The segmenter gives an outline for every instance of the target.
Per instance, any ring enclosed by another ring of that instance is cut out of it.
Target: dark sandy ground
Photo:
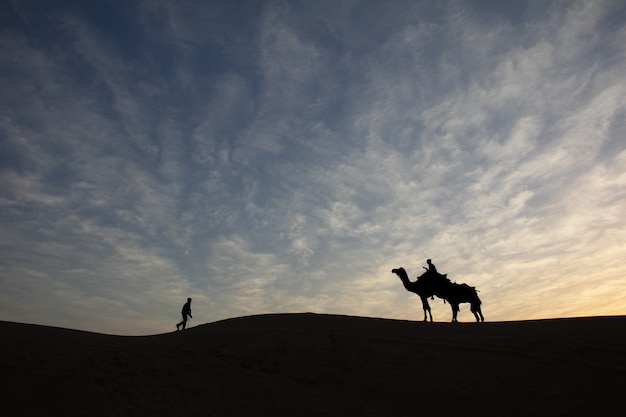
[[[194,327],[183,332],[137,337],[113,336],[50,327],[1,322],[0,375],[2,394],[0,416],[426,416],[550,416],[623,415],[626,404],[626,317],[606,317],[487,323],[428,323],[345,316],[307,314],[284,314],[243,317]]]

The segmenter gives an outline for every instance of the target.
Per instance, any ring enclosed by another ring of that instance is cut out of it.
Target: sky
[[[421,321],[421,300],[405,290],[391,269],[403,266],[414,280],[429,259],[453,281],[477,286],[486,321],[500,321],[626,314],[626,3],[622,1],[237,1],[14,1],[0,3],[0,319],[124,335],[173,332],[187,297],[193,298],[191,326],[249,314],[315,312]],[[450,307],[437,299],[430,301],[435,321],[450,321]],[[474,321],[467,304],[461,306],[460,321]]]

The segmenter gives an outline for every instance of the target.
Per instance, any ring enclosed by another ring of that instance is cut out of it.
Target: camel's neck
[[[414,290],[414,289],[416,282],[411,282],[408,277],[400,277],[403,284],[406,289],[410,291]]]
[[[406,290],[414,292],[416,290],[416,286],[417,282],[411,282],[408,276],[404,270],[401,270],[397,272],[397,274],[401,280]]]

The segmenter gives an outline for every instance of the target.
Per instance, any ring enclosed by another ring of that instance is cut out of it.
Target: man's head
[[[426,263],[427,261],[427,265],[428,263],[430,266],[431,262],[431,259],[427,259]]]
[[[193,300],[190,298],[188,298],[187,301],[190,302]]]

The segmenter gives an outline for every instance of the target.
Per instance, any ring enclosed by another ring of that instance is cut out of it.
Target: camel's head
[[[394,269],[393,268],[391,272],[395,274],[399,277],[401,278],[404,277],[408,277],[408,276],[405,269],[402,267],[398,267],[400,268]]]

